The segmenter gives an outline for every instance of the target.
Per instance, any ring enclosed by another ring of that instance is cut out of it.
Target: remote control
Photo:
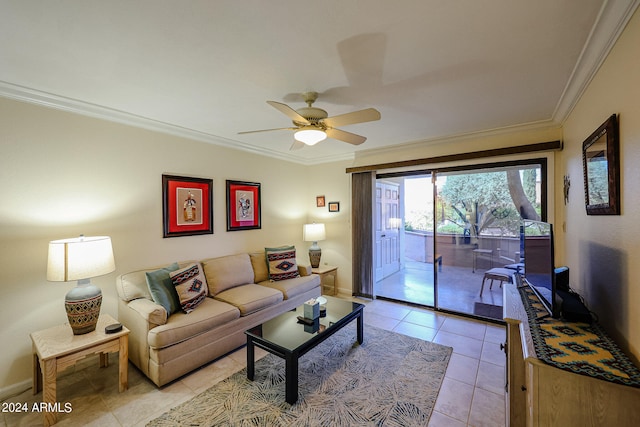
[[[297,317],[299,323],[303,323],[307,325],[313,325],[314,321],[313,319],[309,319],[305,318],[302,316],[297,316]]]
[[[114,323],[116,324],[112,324],[105,327],[105,333],[108,334],[115,333],[121,331],[123,328],[122,324],[118,323]]]

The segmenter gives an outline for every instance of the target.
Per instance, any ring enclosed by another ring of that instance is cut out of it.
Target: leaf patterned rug
[[[151,427],[180,426],[411,426],[426,426],[432,412],[452,351],[449,347],[365,325],[364,344],[357,345],[355,323],[347,326],[299,359],[299,399],[293,406],[285,402],[284,360],[270,354],[256,362],[254,382],[247,380],[245,368],[187,402],[179,405],[146,425]]]

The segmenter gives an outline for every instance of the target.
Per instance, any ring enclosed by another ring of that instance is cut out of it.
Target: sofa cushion
[[[297,268],[295,246],[285,246],[277,248],[265,248],[266,261],[268,266],[269,275],[269,279],[276,281],[290,279],[299,276],[298,267]]]
[[[236,307],[240,310],[241,316],[245,316],[277,303],[283,301],[283,294],[278,290],[255,284],[246,284],[248,285],[238,286],[219,293],[215,297],[215,299],[228,303]]]
[[[208,292],[207,283],[198,263],[194,263],[186,267],[170,273],[171,280],[175,287],[180,303],[181,308],[185,313],[189,313],[195,309],[203,300],[207,296]]]
[[[249,254],[252,266],[254,273],[254,283],[258,283],[269,279],[269,273],[264,250],[261,252],[255,252]]]
[[[254,274],[248,253],[243,254],[233,255],[203,260],[202,264],[209,288],[209,294],[212,296],[231,288],[242,285],[254,283]]]
[[[167,316],[173,314],[181,309],[180,302],[175,287],[172,282],[169,274],[179,269],[178,263],[174,263],[166,267],[145,273],[147,285],[152,298],[155,303],[164,307],[167,313]]]
[[[320,287],[320,276],[315,274],[308,276],[302,276],[286,280],[276,281],[271,281],[267,280],[259,283],[259,285],[268,287],[280,291],[284,295],[284,299],[289,299],[306,292],[316,287]]]
[[[207,297],[201,303],[198,308],[189,314],[183,312],[179,312],[169,317],[166,324],[155,327],[148,332],[148,342],[150,347],[157,348],[163,348],[186,340],[229,322],[240,317],[240,312],[236,307]]]

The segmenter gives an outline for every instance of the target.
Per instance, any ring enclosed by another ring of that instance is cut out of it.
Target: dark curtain
[[[368,298],[374,298],[374,271],[373,262],[374,258],[373,237],[373,214],[375,187],[375,172],[352,173],[352,250],[353,262],[352,269],[353,295]]]

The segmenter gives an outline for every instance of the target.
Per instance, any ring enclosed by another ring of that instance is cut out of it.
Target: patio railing
[[[483,269],[512,263],[519,259],[520,249],[520,239],[516,237],[498,236],[481,236],[477,238],[472,238],[457,234],[448,234],[438,233],[437,240],[437,252],[442,258],[442,264],[459,267],[473,268],[473,249],[483,249],[492,251],[486,252],[477,258],[477,267]],[[405,257],[418,262],[433,263],[433,232],[405,231]]]

